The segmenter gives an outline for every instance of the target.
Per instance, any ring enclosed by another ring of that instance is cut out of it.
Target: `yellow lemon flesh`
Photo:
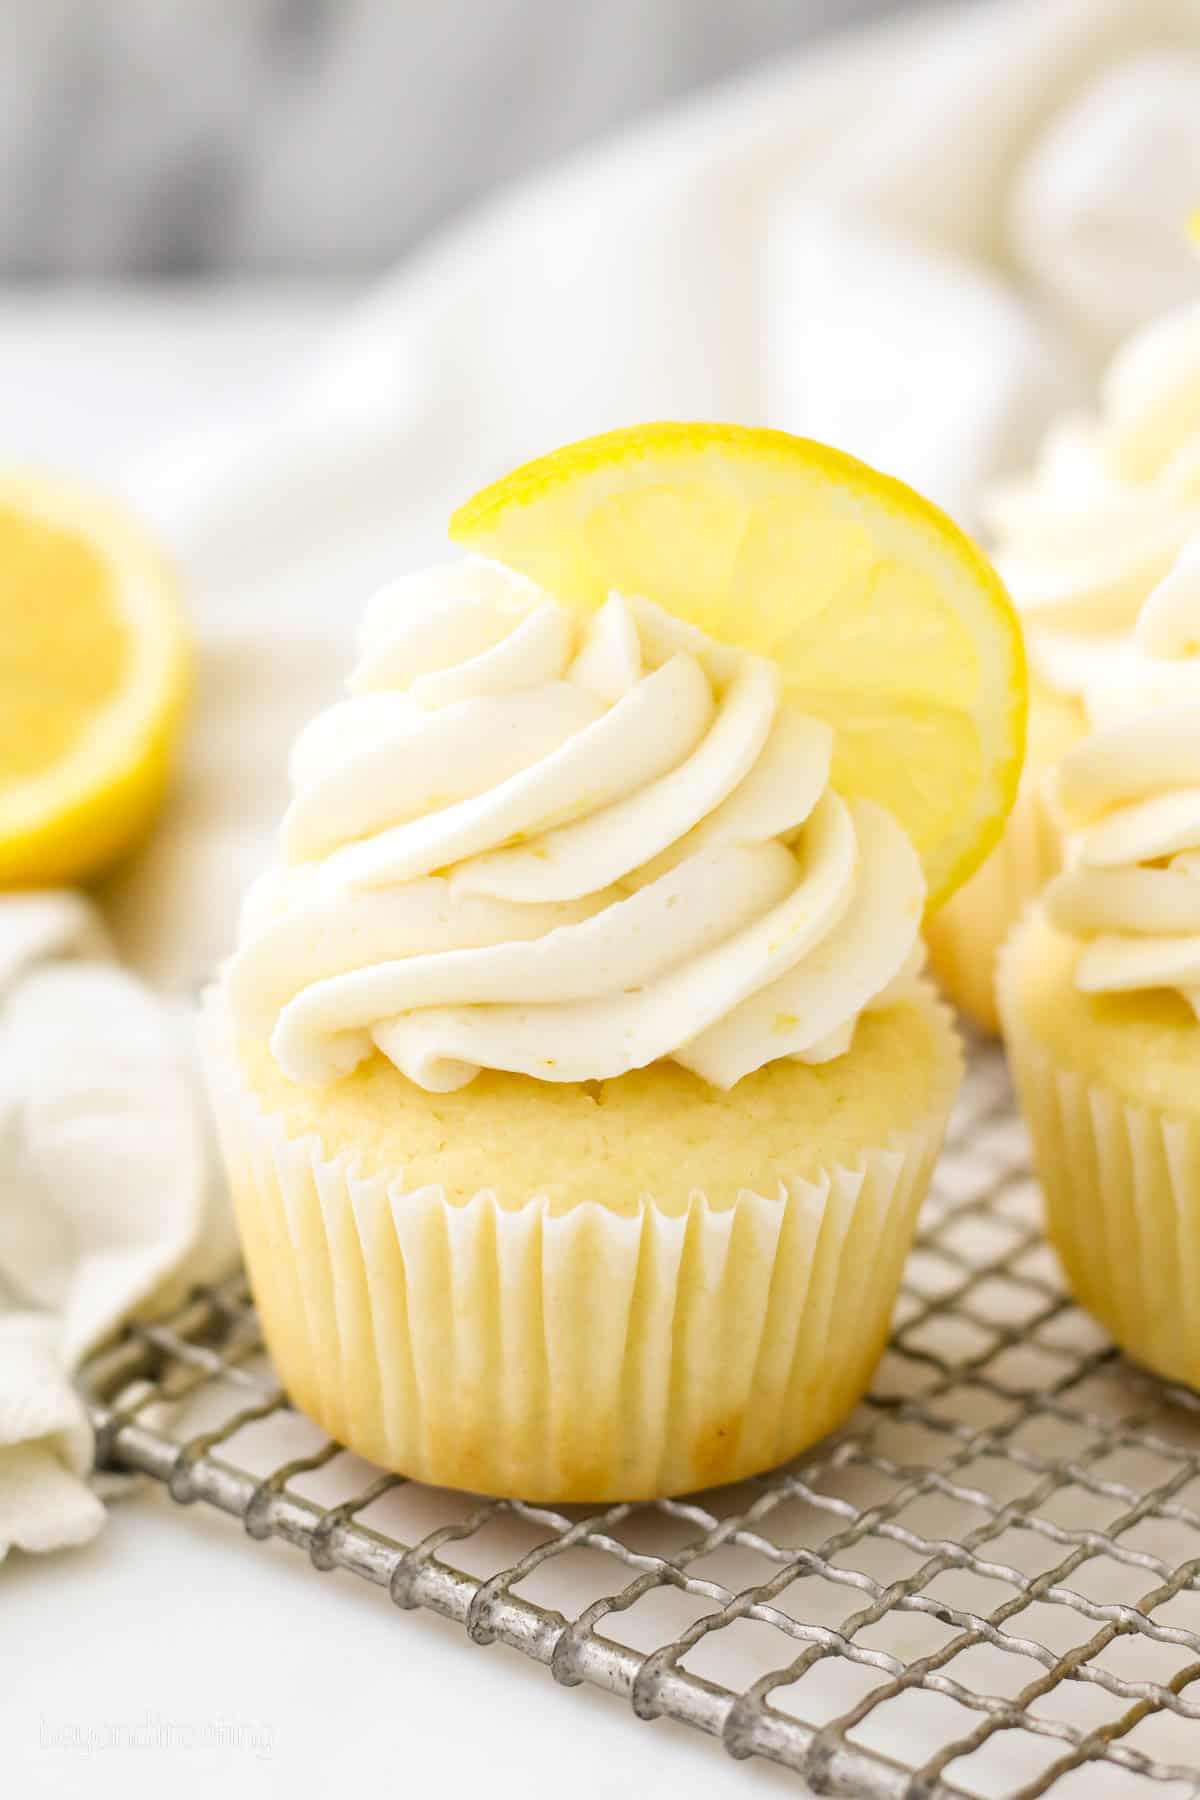
[[[0,475],[0,889],[81,881],[98,873],[132,846],[150,824],[161,802],[188,686],[189,652],[173,578],[136,523],[111,503],[48,481]]]
[[[867,797],[887,807],[907,831],[925,865],[931,907],[946,899],[970,875],[998,839],[1013,801],[1023,759],[1027,695],[1022,633],[1013,607],[991,564],[948,517],[905,485],[832,448],[775,430],[670,421],[602,434],[525,465],[469,500],[450,521],[453,539],[526,574],[564,600],[595,609],[614,590],[651,599],[720,640],[772,658],[781,665],[791,699],[835,728],[834,781],[843,795]]]

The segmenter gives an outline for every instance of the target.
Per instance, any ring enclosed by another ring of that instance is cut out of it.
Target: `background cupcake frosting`
[[[996,490],[987,509],[998,542],[997,565],[1023,613],[1034,672],[1055,692],[1082,700],[1094,719],[1128,688],[1130,637],[1149,593],[1165,581],[1186,543],[1200,531],[1200,303],[1193,303],[1145,326],[1119,351],[1106,373],[1095,415],[1069,417],[1049,432],[1031,477]],[[1139,640],[1150,649],[1165,641],[1171,595],[1188,575],[1186,560],[1138,629]]]
[[[1057,803],[1052,771],[1089,729],[1156,703],[1167,704],[1200,696],[1199,666],[1185,657],[1194,620],[1195,544],[1200,522],[1200,305],[1194,300],[1141,327],[1117,352],[1104,375],[1095,412],[1069,413],[1050,428],[1029,476],[997,486],[987,497],[983,512],[995,541],[995,561],[1021,611],[1033,680],[1028,751],[1021,795],[999,848],[962,892],[929,925],[932,964],[948,993],[988,1032],[998,1028],[994,981],[996,956],[1011,927],[1062,866],[1067,823]]]
[[[1085,993],[1116,993],[1167,988],[1181,992],[1200,1016],[1200,563],[1197,540],[1191,540],[1166,578],[1150,594],[1141,610],[1119,697],[1110,689],[1110,703],[1126,717],[1078,745],[1065,759],[1056,783],[1058,802],[1074,834],[1072,867],[1052,883],[1045,898],[1048,915],[1055,927],[1085,942],[1074,968],[1075,984]],[[1176,697],[1163,702],[1159,688],[1173,688]],[[1186,687],[1191,700],[1177,697]]]

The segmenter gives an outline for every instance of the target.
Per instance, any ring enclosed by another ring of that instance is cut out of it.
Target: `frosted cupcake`
[[[1006,1040],[1033,1141],[1051,1235],[1076,1294],[1132,1356],[1164,1374],[1200,1386],[1200,542],[1196,539],[1144,607],[1124,682],[1102,700],[1109,724],[1067,755],[1056,784],[1062,814],[1074,831],[1072,861],[1001,957],[1000,992]]]
[[[927,874],[938,862],[876,798],[838,783],[838,730],[791,694],[786,663],[687,621],[654,597],[650,559],[671,550],[661,494],[749,491],[743,539],[766,585],[757,533],[764,490],[790,493],[817,466],[826,503],[858,489],[865,510],[881,478],[777,435],[662,426],[577,448],[505,484],[525,531],[544,491],[565,487],[590,545],[611,497],[651,494],[658,521],[637,586],[590,605],[564,549],[574,527],[535,518],[531,541],[558,560],[556,589],[481,556],[405,578],[370,604],[349,698],[316,719],[296,743],[278,860],[247,897],[237,953],[208,1005],[211,1081],[251,1277],[270,1351],[291,1394],[331,1433],[377,1463],[440,1484],[561,1501],[636,1498],[735,1479],[786,1458],[839,1422],[866,1385],[883,1345],[902,1263],[959,1076],[959,1052],[946,1015],[918,974]],[[993,659],[1010,640],[1000,592],[950,525],[906,494],[908,556],[941,572],[936,604],[994,622]],[[1001,717],[987,687],[974,715],[982,780],[960,791],[954,825],[979,836],[1009,749],[986,738]],[[681,568],[699,549],[691,533],[665,565]],[[626,574],[634,536],[636,504],[624,514]]]
[[[1200,305],[1163,317],[1136,335],[1114,360],[1104,381],[1098,417],[1065,422],[1050,434],[1031,478],[993,495],[988,508],[999,570],[1022,614],[1032,671],[1028,758],[1020,794],[1002,842],[969,884],[929,924],[930,961],[946,992],[986,1031],[997,1028],[993,978],[996,952],[1016,919],[1062,863],[1063,827],[1053,804],[1052,773],[1064,754],[1110,710],[1125,681],[1132,629],[1140,607],[1200,523]]]

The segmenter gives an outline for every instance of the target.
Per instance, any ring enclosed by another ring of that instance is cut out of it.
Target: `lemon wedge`
[[[564,600],[595,609],[614,590],[651,599],[717,638],[776,660],[793,701],[835,727],[834,781],[844,795],[870,798],[888,808],[909,834],[924,863],[931,907],[943,901],[968,878],[997,840],[1014,800],[1024,752],[1027,685],[1022,632],[1007,593],[987,559],[946,515],[912,490],[840,451],[780,431],[714,424],[665,422],[602,434],[533,461],[480,492],[453,515],[450,528],[454,540],[522,572]]]
[[[0,475],[0,888],[76,882],[97,874],[131,847],[151,823],[162,799],[188,687],[189,648],[172,576],[136,522],[112,503],[45,479]]]

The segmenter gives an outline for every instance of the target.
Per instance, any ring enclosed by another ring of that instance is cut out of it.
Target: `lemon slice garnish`
[[[1021,627],[1004,587],[985,556],[945,514],[905,485],[834,449],[775,430],[709,424],[657,423],[595,436],[525,465],[470,499],[450,521],[453,539],[526,574],[562,599],[594,609],[614,590],[651,599],[720,640],[771,657],[781,665],[791,698],[835,727],[834,781],[843,795],[870,798],[888,808],[909,834],[925,866],[931,907],[965,882],[999,837],[1015,796],[1024,751],[1027,687]]]

